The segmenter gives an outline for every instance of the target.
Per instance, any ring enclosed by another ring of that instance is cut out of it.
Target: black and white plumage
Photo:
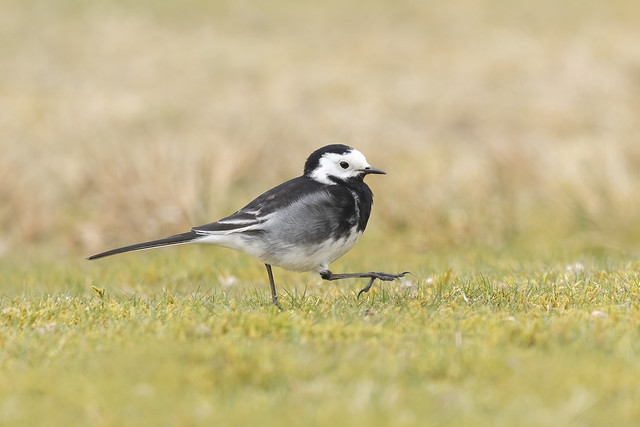
[[[357,241],[365,229],[371,212],[373,195],[363,178],[369,174],[384,174],[386,173],[369,165],[361,152],[346,145],[334,144],[318,149],[309,156],[305,164],[303,175],[285,182],[266,192],[235,213],[218,221],[193,228],[188,232],[157,240],[122,247],[94,255],[87,259],[95,259],[119,253],[187,243],[208,243],[233,249],[249,254],[266,265],[271,287],[273,303],[279,307],[271,268],[272,264],[290,271],[316,271],[326,280],[333,280],[347,278],[370,278],[369,285],[359,292],[367,292],[375,279],[390,281],[407,274],[371,273],[359,273],[333,274],[329,269],[329,264],[345,254]]]

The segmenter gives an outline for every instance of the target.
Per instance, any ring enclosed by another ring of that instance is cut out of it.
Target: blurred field
[[[5,253],[43,246],[77,255],[129,241],[150,238],[227,214],[265,189],[301,172],[302,162],[312,150],[327,143],[344,142],[360,148],[373,164],[388,170],[390,176],[370,181],[378,197],[371,228],[407,234],[397,240],[419,251],[474,244],[500,247],[515,240],[551,247],[564,243],[572,247],[629,245],[640,240],[640,146],[638,142],[640,107],[640,53],[638,20],[640,6],[631,1],[541,2],[517,5],[502,1],[463,1],[445,5],[435,2],[326,2],[322,3],[273,1],[266,5],[243,2],[158,2],[4,2],[1,23],[3,41],[0,56],[0,124],[3,130],[0,165],[1,237]]]
[[[155,368],[172,374],[174,380],[139,378],[141,400],[163,393],[178,400],[167,425],[204,424],[225,407],[240,410],[244,397],[277,419],[277,407],[297,392],[316,400],[327,413],[313,412],[304,420],[321,426],[340,418],[341,402],[362,394],[375,397],[356,406],[343,423],[417,423],[423,401],[437,424],[513,425],[518,413],[539,417],[523,419],[522,424],[591,424],[608,403],[620,424],[635,419],[633,385],[625,383],[624,369],[638,373],[638,250],[640,243],[640,2],[628,1],[511,2],[504,0],[327,2],[167,1],[3,1],[0,22],[0,383],[16,384],[16,392],[0,388],[0,422],[25,423],[25,409],[42,399],[44,413],[67,407],[75,419],[53,418],[53,423],[123,425],[153,409],[151,402],[110,417],[104,412],[131,373],[174,342],[182,342],[184,352],[168,351]],[[81,259],[95,251],[175,233],[226,215],[282,180],[299,175],[306,156],[318,147],[335,141],[355,146],[388,175],[368,179],[377,199],[370,225],[358,247],[337,263],[335,270],[412,270],[417,294],[407,303],[401,283],[377,290],[365,302],[352,300],[356,282],[316,286],[315,278],[276,271],[289,312],[284,320],[269,311],[263,267],[239,254],[213,249],[183,249],[134,255],[90,265]],[[211,392],[211,366],[218,353],[204,349],[222,336],[213,324],[223,318],[244,331],[221,341],[232,350],[222,360],[253,360],[222,381],[222,395]],[[349,353],[339,360],[351,366],[368,353],[377,369],[404,360],[422,382],[381,372],[386,382],[381,387],[359,366],[352,385],[346,369],[331,377],[333,344]],[[71,410],[63,398],[112,356],[90,357],[101,344],[109,356],[121,351],[131,359],[98,376],[98,385]],[[294,367],[278,378],[272,339]],[[328,380],[290,387],[288,377],[329,374]],[[180,399],[185,389],[202,401],[203,415]],[[442,370],[425,370],[418,357],[430,351]],[[517,304],[490,306],[506,292],[524,299]],[[57,389],[44,372],[71,371]],[[304,356],[324,361],[322,367],[303,374]],[[161,309],[171,297],[178,303],[178,321]],[[293,326],[300,321],[325,338],[316,341]],[[241,328],[257,319],[269,326],[253,335]],[[139,318],[118,315],[139,302],[145,308]],[[512,376],[501,377],[501,362],[491,361],[493,344]],[[457,333],[475,334],[470,347],[457,346]],[[71,321],[83,309],[91,319],[75,330]],[[554,374],[535,394],[536,378],[548,369]],[[385,318],[369,328],[368,306]],[[367,417],[373,403],[396,402]],[[233,410],[217,419],[240,424]],[[107,298],[96,298],[90,286],[106,289]],[[504,331],[504,317],[523,321]],[[276,397],[258,393],[266,382]],[[566,386],[577,376],[583,380],[581,388]],[[227,290],[223,285],[231,277],[241,282]],[[575,288],[564,300],[545,301]],[[311,300],[295,300],[307,287]],[[265,351],[269,367],[253,351]],[[295,418],[295,407],[287,407],[288,421]],[[484,395],[492,383],[504,388]],[[190,382],[203,374],[204,387]],[[108,332],[104,343],[94,327]],[[465,285],[475,297],[460,296]],[[432,293],[434,276],[442,292]],[[453,356],[455,372],[444,366]],[[510,395],[504,413],[498,404]],[[620,395],[612,378],[623,382]],[[520,333],[537,338],[521,342]]]

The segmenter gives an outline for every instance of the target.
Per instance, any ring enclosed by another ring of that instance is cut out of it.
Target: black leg
[[[358,298],[364,292],[368,292],[370,289],[375,279],[378,279],[384,281],[392,281],[403,277],[410,272],[405,272],[397,274],[377,272],[357,273],[347,273],[335,274],[328,270],[320,272],[322,279],[331,281],[336,280],[352,278],[369,278],[370,280],[367,286],[359,291]]]
[[[279,305],[273,277],[272,269],[271,265],[267,264],[265,264],[267,271],[271,289],[272,299],[273,304],[277,307],[282,311],[282,307]]]

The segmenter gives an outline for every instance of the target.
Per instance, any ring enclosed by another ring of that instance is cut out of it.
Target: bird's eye
[[[340,161],[340,165],[343,169],[347,169],[349,167],[349,163],[345,162],[347,161],[342,161],[341,163]]]

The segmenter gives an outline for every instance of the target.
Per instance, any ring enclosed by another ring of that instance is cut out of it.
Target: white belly
[[[279,267],[287,270],[303,272],[308,271],[321,271],[328,270],[328,265],[343,255],[352,248],[363,233],[356,231],[355,226],[346,238],[336,239],[329,239],[321,243],[311,244],[304,243],[288,244],[279,241],[278,244],[272,241],[240,234],[232,234],[208,235],[198,239],[199,243],[213,244],[237,250],[245,253],[264,263]]]

